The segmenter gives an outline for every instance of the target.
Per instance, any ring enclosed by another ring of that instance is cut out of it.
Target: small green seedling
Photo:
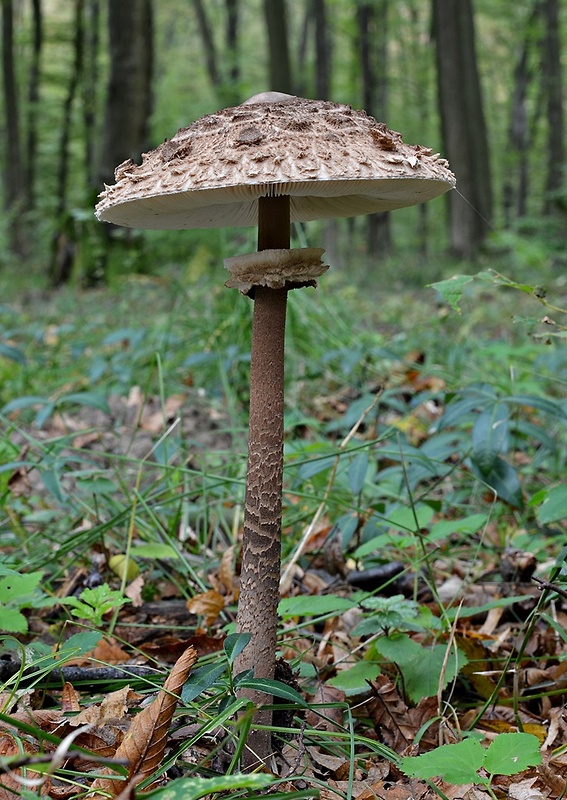
[[[39,589],[39,583],[43,576],[42,572],[22,574],[0,564],[0,631],[7,633],[26,633],[28,629],[28,622],[22,611],[28,608],[37,608],[53,605],[55,601]]]
[[[401,758],[399,766],[402,772],[407,776],[425,780],[439,776],[448,783],[458,785],[473,783],[485,786],[492,796],[491,784],[495,775],[514,775],[541,762],[538,738],[531,734],[521,733],[505,733],[497,736],[486,750],[476,738],[468,738],[456,744],[443,745],[430,752],[414,757]],[[478,774],[481,769],[485,774]]]
[[[103,623],[103,618],[105,614],[114,609],[122,607],[125,604],[130,602],[130,599],[126,597],[118,590],[113,590],[105,583],[93,589],[89,588],[84,589],[78,598],[70,596],[64,599],[64,604],[71,607],[71,613],[75,616],[81,619],[89,622],[95,627],[101,627]]]

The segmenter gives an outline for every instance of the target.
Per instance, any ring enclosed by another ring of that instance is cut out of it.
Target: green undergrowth
[[[359,752],[357,763],[378,752],[411,776],[461,778],[491,788],[494,774],[512,775],[506,742],[479,752],[475,738],[462,740],[463,770],[449,769],[453,754],[440,748],[434,760],[403,759],[365,737],[365,722],[352,718],[349,702],[362,696],[379,673],[394,665],[398,689],[409,705],[440,697],[464,680],[472,657],[454,637],[456,623],[480,613],[467,592],[484,569],[494,569],[509,548],[529,552],[537,561],[536,576],[549,584],[520,629],[519,640],[527,643],[535,622],[550,624],[548,598],[567,581],[563,544],[567,514],[565,466],[567,455],[567,354],[562,333],[561,300],[553,301],[553,327],[538,310],[543,297],[486,273],[421,291],[381,293],[343,285],[337,276],[322,277],[320,288],[290,292],[287,340],[285,477],[283,567],[285,577],[296,563],[306,570],[331,541],[336,543],[338,576],[399,564],[397,574],[372,587],[357,586],[348,596],[326,593],[305,595],[295,576],[280,604],[281,636],[306,696],[313,696],[321,679],[345,694],[343,728],[301,734],[331,753]],[[124,277],[108,292],[67,289],[56,294],[23,296],[0,307],[0,615],[6,631],[20,638],[30,669],[50,670],[49,654],[75,623],[112,634],[130,600],[125,591],[134,577],[142,576],[141,600],[148,602],[167,594],[188,600],[207,592],[225,553],[238,543],[243,513],[251,303],[211,277],[189,285],[181,272],[161,277]],[[255,682],[252,676],[231,676],[231,638],[221,664],[205,656],[184,690],[181,701],[213,729],[221,718],[228,740],[242,741],[244,723],[228,721],[237,683]],[[343,613],[357,615],[351,634],[361,645],[353,654],[345,643],[343,667],[328,675],[317,674],[299,645]],[[79,570],[100,580],[67,600],[57,597],[62,585]],[[456,563],[463,574],[459,589],[449,599],[436,591]],[[230,597],[215,624],[232,636],[236,601]],[[487,599],[481,610],[513,608],[514,594]],[[531,740],[521,740],[521,768],[537,763]],[[128,419],[115,398],[139,398],[139,413]],[[49,645],[36,641],[37,619],[48,619]],[[273,694],[293,709],[298,697],[272,685]],[[499,665],[512,671],[521,661],[521,648]],[[393,578],[406,575],[414,589],[401,594]],[[187,767],[193,780],[215,777],[209,772]],[[142,413],[152,411],[151,426]],[[433,599],[423,602],[424,587]]]

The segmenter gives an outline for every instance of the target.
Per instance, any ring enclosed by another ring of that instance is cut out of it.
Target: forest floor
[[[34,300],[4,308],[0,458],[0,766],[0,797],[134,797],[133,792],[166,798],[212,795],[343,798],[558,799],[567,795],[567,566],[566,555],[567,357],[555,341],[545,349],[538,334],[509,333],[509,302],[482,291],[472,299],[470,317],[454,319],[419,295],[400,297],[376,319],[348,291],[329,293],[314,323],[308,301],[299,300],[290,320],[282,594],[279,637],[280,656],[293,670],[280,667],[271,769],[245,775],[238,768],[249,713],[237,695],[233,659],[245,642],[234,633],[245,470],[248,312],[227,314],[225,297],[192,298],[188,315],[169,288],[151,283],[114,296],[63,294],[39,305]],[[478,298],[488,316],[479,321]],[[152,320],[143,309],[151,296]]]

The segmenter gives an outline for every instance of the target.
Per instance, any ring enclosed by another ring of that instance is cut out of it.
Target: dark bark
[[[541,15],[541,0],[535,1],[526,23],[525,32],[514,70],[512,99],[508,129],[507,161],[504,178],[503,193],[503,205],[506,224],[510,224],[514,216],[522,217],[526,214],[529,185],[529,155],[533,140],[534,131],[529,119],[528,108],[528,95],[536,74],[533,61],[534,51],[538,44],[538,25]]]
[[[561,201],[561,191],[564,186],[565,152],[564,137],[565,132],[563,104],[563,82],[561,56],[560,9],[559,0],[544,0],[543,9],[545,24],[543,71],[546,92],[548,133],[547,138],[547,165],[546,196],[544,210],[547,214],[559,205],[565,206],[565,198]]]
[[[109,42],[111,63],[105,113],[101,160],[99,166],[99,182],[113,183],[114,168],[128,158],[139,162],[141,152],[148,147],[148,124],[152,106],[153,32],[151,0],[109,0],[108,12]]]
[[[331,64],[331,48],[330,35],[327,17],[327,9],[325,0],[312,0],[313,13],[313,17],[315,25],[315,96],[319,99],[330,99]]]
[[[232,105],[237,104],[240,100],[239,82],[240,78],[239,52],[238,43],[239,13],[239,5],[238,0],[226,0],[226,58],[227,62],[224,94],[226,105]]]
[[[49,282],[52,287],[57,287],[68,282],[71,278],[76,251],[74,223],[67,206],[67,193],[70,155],[69,146],[71,135],[73,106],[82,77],[84,50],[84,0],[75,0],[74,35],[73,45],[74,57],[63,108],[63,117],[59,142],[57,182],[56,230],[52,239],[51,256],[48,268]]]
[[[379,0],[379,2],[359,2],[357,12],[358,37],[361,68],[363,103],[365,109],[369,114],[382,120],[387,118],[388,77],[387,73],[388,55],[387,46],[388,24],[388,0]],[[367,233],[367,247],[369,255],[383,257],[392,251],[390,219],[388,212],[370,214],[366,219]]]
[[[100,189],[97,178],[96,126],[97,120],[97,90],[100,78],[99,71],[100,21],[100,0],[87,0],[86,12],[85,53],[85,65],[83,85],[83,108],[86,181],[89,194],[97,193]]]
[[[264,14],[268,38],[269,90],[293,94],[293,87],[289,51],[289,46],[287,20],[287,10],[285,0],[264,0]]]
[[[40,66],[43,37],[43,22],[41,0],[32,0],[32,49],[28,83],[27,135],[26,150],[26,166],[27,170],[26,189],[26,206],[31,210],[35,205],[35,186],[38,136],[37,132],[39,120],[38,115],[40,76]]]
[[[57,187],[57,215],[61,217],[67,206],[67,180],[69,168],[69,143],[71,136],[73,105],[82,76],[84,51],[84,0],[75,0],[74,35],[73,47],[74,53],[73,65],[70,73],[64,105],[58,156]]]
[[[451,248],[458,257],[473,257],[489,232],[492,213],[491,180],[489,151],[475,48],[475,36],[472,0],[433,0],[433,26],[436,43],[438,98],[445,155],[456,175],[458,191],[448,193]]]
[[[3,176],[4,190],[4,207],[13,217],[10,227],[10,245],[14,252],[23,255],[25,248],[20,215],[24,208],[27,196],[25,171],[22,156],[22,146],[20,124],[19,99],[14,57],[14,21],[12,0],[2,0],[2,68],[5,127],[5,151]]]

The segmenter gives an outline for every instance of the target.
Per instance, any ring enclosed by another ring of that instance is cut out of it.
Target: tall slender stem
[[[250,412],[247,478],[240,589],[237,630],[252,633],[252,639],[237,660],[235,667],[237,672],[253,669],[256,678],[274,678],[277,629],[277,607],[279,600],[283,467],[284,358],[284,346],[287,290],[255,286],[254,291],[254,306],[250,376]],[[265,198],[259,200],[258,249],[288,249],[290,241],[290,212],[289,197]],[[271,751],[271,732],[252,729],[248,738],[248,755],[245,760],[249,766],[256,761],[267,759]],[[257,705],[271,703],[271,695],[249,690],[246,695]],[[270,725],[272,712],[261,711],[254,718],[255,724]]]

